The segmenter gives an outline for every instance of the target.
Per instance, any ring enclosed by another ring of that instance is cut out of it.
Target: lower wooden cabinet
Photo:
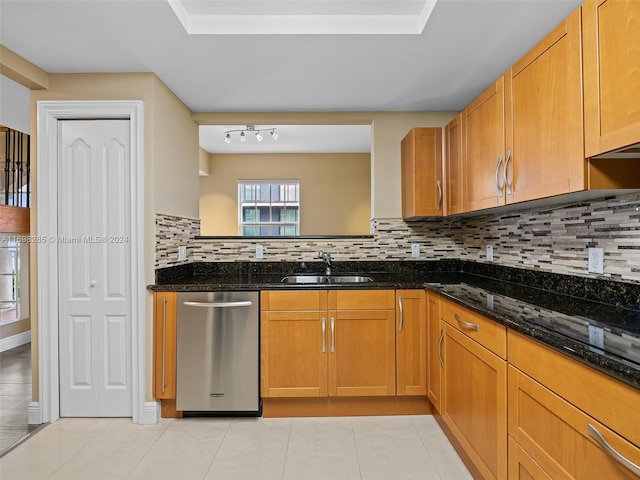
[[[261,367],[262,397],[382,396],[396,395],[395,354],[395,292],[391,290],[344,290],[340,291],[263,291],[261,295],[262,308],[261,315],[262,340]],[[284,299],[298,297],[289,301]]]
[[[640,449],[568,402],[512,366],[509,366],[508,378],[509,392],[509,411],[508,430],[512,442],[518,443],[510,449],[509,469],[513,472],[520,472],[521,457],[527,455],[552,479],[637,479],[640,474]],[[622,464],[624,460],[636,464],[636,473]],[[613,450],[608,452],[604,442]]]
[[[520,446],[513,438],[509,437],[508,442],[508,457],[509,461],[508,468],[508,478],[511,480],[553,480]]]
[[[427,393],[428,397],[436,411],[441,412],[441,380],[443,365],[442,350],[442,346],[444,338],[444,329],[441,324],[440,303],[440,295],[429,291],[426,296],[427,330]]]
[[[397,395],[427,395],[427,321],[426,296],[425,290],[396,290],[396,350],[397,386]]]
[[[484,479],[507,479],[506,374],[506,361],[444,321],[443,371],[443,387],[441,413],[444,421]]]
[[[155,292],[154,298],[154,398],[159,399],[176,399],[176,339],[177,326],[176,319],[176,292]]]

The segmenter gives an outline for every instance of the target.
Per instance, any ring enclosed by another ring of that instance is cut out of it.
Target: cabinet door
[[[452,120],[445,128],[445,132],[446,154],[444,163],[446,192],[445,213],[447,215],[459,214],[465,211],[464,195],[465,191],[464,158],[464,133],[463,120],[464,116],[462,112]]]
[[[261,311],[261,391],[263,397],[323,397],[327,395],[327,337],[328,321],[326,311]]]
[[[426,385],[427,379],[427,338],[426,309],[426,294],[424,290],[397,290],[396,331],[397,395],[426,395],[427,391]]]
[[[176,300],[177,296],[175,292],[155,292],[154,297],[154,376],[154,395],[156,399],[176,399],[176,347],[177,343],[176,330],[177,326],[176,319]]]
[[[587,0],[583,6],[584,101],[585,133],[585,152],[588,157],[613,150],[640,142],[640,60],[638,56],[638,50],[640,43],[640,3],[636,0]]]
[[[497,206],[505,204],[503,178],[505,159],[504,84],[504,77],[501,77],[464,110],[465,134],[465,162],[466,192],[465,198],[467,211],[473,211]]]
[[[507,479],[506,378],[506,362],[459,331],[444,322],[445,335],[444,360],[444,369],[443,418],[446,423],[485,479]]]
[[[329,396],[386,396],[395,395],[396,378],[395,371],[395,310],[334,310],[329,312]]]
[[[582,74],[580,8],[564,21],[508,71],[505,77],[506,101],[506,161],[505,192],[507,203],[520,202],[583,190],[585,186],[585,173],[586,163],[584,158],[581,83]]]
[[[536,463],[554,479],[637,479],[640,472],[640,449],[612,431],[554,393],[513,367],[509,365],[509,419],[508,424],[509,434]],[[591,432],[598,432],[616,453],[608,453]],[[616,455],[623,457],[636,465],[636,474],[616,459]]]
[[[402,205],[403,218],[431,216],[439,216],[443,215],[444,187],[442,173],[442,128],[413,128],[402,141],[401,146]]]
[[[427,343],[428,347],[427,352],[427,394],[435,409],[441,413],[441,387],[442,363],[443,359],[442,354],[442,343],[444,339],[444,330],[441,325],[440,304],[440,296],[432,292],[428,292],[426,297],[427,307]]]

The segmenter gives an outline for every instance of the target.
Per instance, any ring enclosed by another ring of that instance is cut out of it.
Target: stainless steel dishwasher
[[[177,378],[176,407],[188,415],[207,414],[234,415],[261,415],[259,392],[259,292],[179,292],[177,296]]]

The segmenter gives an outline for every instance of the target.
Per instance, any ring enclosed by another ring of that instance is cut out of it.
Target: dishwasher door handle
[[[186,301],[182,303],[187,306],[199,307],[210,308],[222,308],[245,307],[253,305],[252,301],[246,301],[224,302],[202,302]]]

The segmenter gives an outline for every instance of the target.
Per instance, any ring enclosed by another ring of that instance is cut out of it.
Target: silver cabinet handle
[[[438,189],[439,195],[438,200],[438,204],[437,209],[440,210],[442,209],[443,199],[443,193],[442,184],[441,180],[437,180],[436,183]]]
[[[618,452],[609,444],[595,427],[590,424],[588,426],[588,431],[589,435],[599,443],[602,448],[606,451],[615,459],[620,463],[633,472],[637,475],[640,475],[640,466],[632,462],[626,458]]]
[[[163,316],[162,339],[162,391],[164,394],[166,387],[166,380],[165,382],[166,374],[166,321],[167,317],[166,313],[167,303],[167,299],[165,295],[163,298]]]
[[[403,299],[402,297],[398,297],[399,309],[400,318],[399,322],[399,326],[398,331],[401,332],[403,331]]]
[[[504,166],[503,174],[504,184],[506,188],[506,192],[508,196],[512,194],[512,188],[507,176],[507,170],[511,157],[511,152],[512,151],[508,150]]]
[[[321,323],[322,339],[322,343],[321,352],[324,353],[326,352],[326,318],[322,316]]]
[[[499,179],[499,174],[500,166],[502,162],[502,154],[499,154],[498,159],[498,160],[495,171],[495,178],[496,186],[498,194],[499,197],[503,197],[502,186]]]
[[[330,320],[331,324],[331,350],[330,350],[332,353],[335,352],[335,318],[331,316]]]
[[[479,331],[479,325],[477,324],[466,322],[461,319],[458,314],[454,314],[455,318],[459,324],[465,327],[475,331]]]
[[[444,329],[441,329],[440,336],[438,342],[438,354],[441,367],[443,369],[445,368],[444,361],[442,355],[442,344],[444,337]]]
[[[251,301],[224,302],[201,302],[185,301],[183,305],[196,307],[215,308],[222,308],[243,307],[252,305]]]

